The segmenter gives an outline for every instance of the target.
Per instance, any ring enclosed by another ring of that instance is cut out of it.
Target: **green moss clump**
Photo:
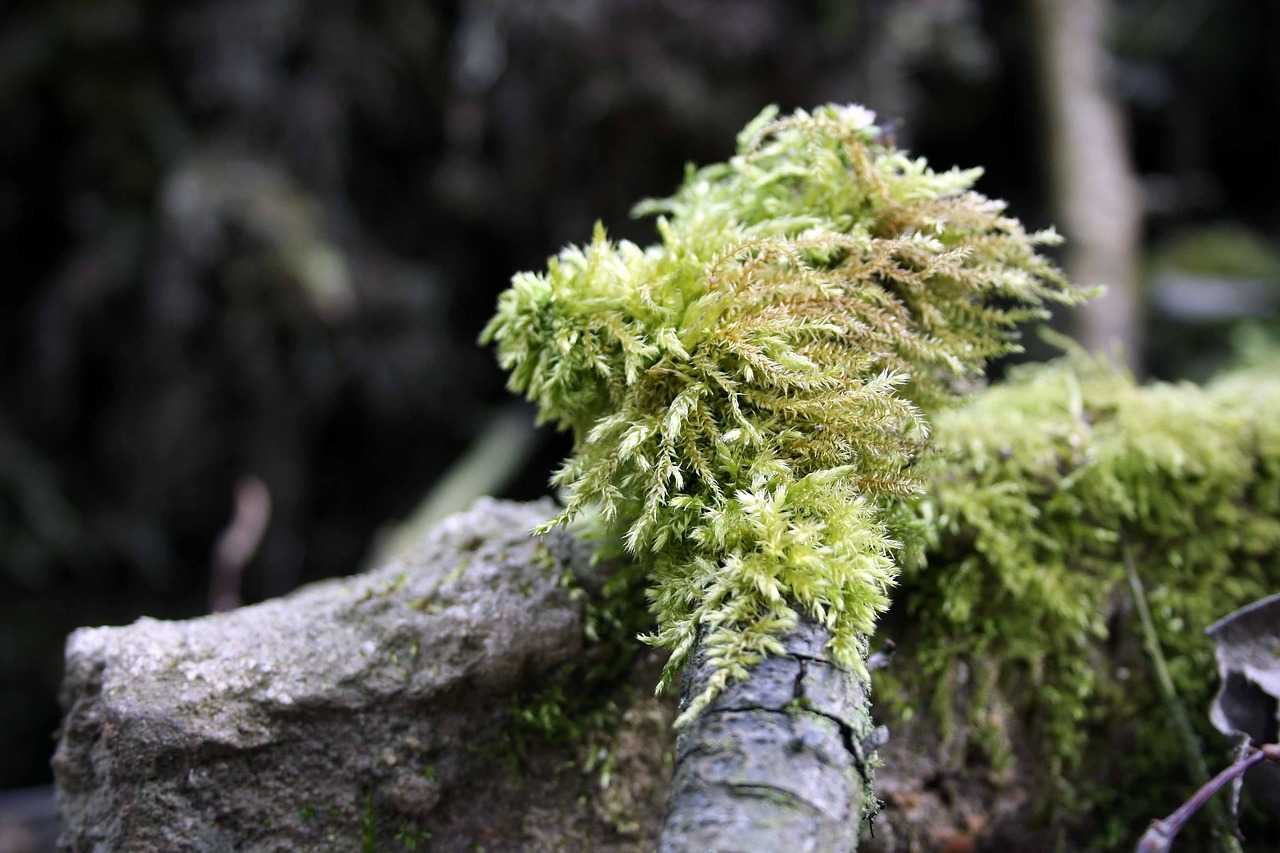
[[[1192,708],[1207,702],[1215,672],[1201,628],[1233,608],[1274,589],[1280,577],[1280,386],[1266,374],[1208,386],[1139,386],[1116,370],[1076,360],[1023,371],[959,409],[947,408],[993,358],[1016,350],[1016,325],[1044,314],[1044,304],[1082,298],[1037,251],[1053,234],[1029,234],[995,202],[972,191],[977,171],[936,172],[891,147],[859,107],[825,107],[782,117],[769,109],[744,129],[731,160],[689,172],[675,196],[637,208],[658,216],[655,246],[610,242],[599,226],[590,245],[565,249],[540,273],[517,274],[486,331],[515,390],[539,404],[542,419],[573,433],[575,449],[555,478],[567,502],[554,524],[593,514],[599,532],[631,553],[658,624],[650,640],[671,650],[669,679],[701,642],[717,672],[683,716],[695,715],[730,679],[743,677],[804,614],[831,629],[833,660],[861,673],[868,638],[895,582],[918,630],[919,671],[890,676],[932,686],[931,706],[945,720],[955,691],[965,693],[974,721],[964,739],[1007,763],[1011,714],[1027,720],[1042,744],[1048,778],[1090,779],[1090,748],[1121,718],[1152,761],[1131,753],[1119,769],[1131,827],[1167,809],[1151,807],[1144,794],[1163,789],[1153,772],[1179,763],[1178,747],[1161,742],[1163,711],[1134,659],[1128,683],[1099,651],[1135,630],[1126,611],[1122,543],[1136,557],[1175,682]],[[554,732],[567,690],[533,701],[528,720]],[[1082,783],[1064,786],[1080,808],[1119,809]],[[929,421],[936,425],[936,454],[929,453]]]
[[[1005,382],[934,418],[940,459],[927,494],[900,520],[899,536],[916,542],[894,598],[919,634],[911,656],[921,659],[920,669],[877,678],[877,693],[921,696],[944,718],[955,696],[957,666],[993,677],[973,679],[971,740],[1008,743],[999,729],[1010,715],[989,712],[1003,704],[1031,721],[1036,742],[1043,745],[1047,779],[1109,779],[1111,791],[1067,783],[1071,808],[1134,830],[1189,795],[1181,756],[1146,660],[1140,653],[1116,664],[1119,645],[1141,646],[1121,554],[1126,542],[1143,582],[1174,683],[1187,706],[1214,742],[1203,712],[1218,684],[1211,645],[1202,630],[1221,616],[1280,587],[1280,381],[1272,370],[1235,373],[1202,388],[1184,384],[1138,387],[1129,376],[1105,365],[1075,359],[1019,369]],[[1134,745],[1119,763],[1108,746],[1119,736]]]
[[[830,106],[782,117],[768,109],[741,131],[736,157],[689,173],[675,196],[637,208],[657,218],[658,243],[647,248],[609,241],[599,226],[590,245],[565,249],[543,272],[516,275],[483,339],[495,342],[512,389],[539,403],[542,419],[572,431],[576,449],[555,477],[567,497],[560,523],[591,509],[647,570],[657,630],[650,640],[673,651],[666,680],[680,670],[698,640],[718,670],[683,718],[694,714],[732,678],[741,678],[804,614],[832,629],[831,654],[842,666],[862,672],[867,640],[896,575],[885,512],[921,488],[917,460],[926,445],[926,413],[945,404],[994,357],[1014,351],[1018,323],[1042,315],[1045,301],[1073,302],[1081,298],[1035,248],[1056,239],[1052,233],[1030,234],[996,202],[971,190],[979,170],[937,172],[892,147],[862,108]]]
[[[635,641],[637,634],[652,628],[652,620],[644,605],[643,578],[636,565],[626,561],[612,561],[608,567],[600,569],[601,582],[592,588],[584,587],[570,572],[563,573],[560,583],[583,608],[583,653],[570,663],[561,666],[547,682],[531,690],[516,691],[508,707],[510,723],[498,752],[510,762],[518,763],[525,754],[530,740],[561,748],[573,748],[613,729],[626,710],[622,687],[642,646]],[[552,560],[545,548],[541,553]]]

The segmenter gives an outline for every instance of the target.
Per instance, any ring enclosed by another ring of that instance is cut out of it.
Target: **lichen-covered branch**
[[[826,649],[830,633],[811,622],[803,622],[780,639],[784,650],[761,661],[744,681],[733,682],[680,733],[677,743],[676,766],[668,812],[658,847],[660,853],[792,851],[848,851],[856,849],[865,813],[876,804],[870,790],[875,738],[869,715],[867,680],[833,664]],[[682,682],[682,708],[699,696],[715,673],[705,654],[695,654]]]

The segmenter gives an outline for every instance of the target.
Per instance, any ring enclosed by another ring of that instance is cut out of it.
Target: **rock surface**
[[[434,529],[408,556],[367,574],[312,585],[281,599],[183,623],[142,619],[127,627],[78,629],[67,642],[63,703],[67,714],[53,766],[59,787],[60,847],[66,850],[264,851],[307,850],[631,850],[652,846],[666,791],[662,757],[670,716],[638,702],[625,719],[647,731],[619,761],[627,766],[627,827],[601,817],[599,793],[562,753],[535,745],[517,757],[504,739],[514,693],[539,682],[582,651],[582,607],[564,581],[566,571],[586,564],[565,537],[553,534],[538,543],[527,531],[554,511],[549,503],[521,505],[485,500]]]
[[[611,651],[584,643],[583,599],[601,584],[586,549],[557,532],[535,541],[527,531],[554,511],[552,503],[516,504],[485,499],[437,527],[404,557],[369,573],[312,585],[283,598],[183,623],[143,619],[128,627],[80,629],[69,638],[62,700],[67,714],[53,764],[59,789],[60,849],[71,851],[401,851],[652,851],[659,842],[675,760],[674,701],[650,697],[663,662],[644,655],[604,701],[615,706],[616,731],[589,731],[571,745],[549,746],[512,730],[514,711],[565,670]],[[1012,744],[1013,764],[1000,773],[947,747],[928,713],[907,721],[871,714],[893,730],[874,784],[884,806],[871,828],[846,819],[858,792],[845,729],[864,734],[864,694],[829,688],[849,686],[838,672],[823,679],[821,641],[762,665],[761,678],[732,686],[681,739],[682,767],[663,845],[677,850],[670,827],[696,830],[708,800],[760,771],[760,743],[743,753],[732,742],[689,762],[690,745],[733,717],[786,715],[798,698],[822,711],[813,733],[775,726],[764,735],[803,747],[793,760],[812,758],[813,791],[843,790],[851,797],[821,808],[839,832],[861,830],[860,849],[879,852],[1051,847],[1052,827],[1030,828],[1034,787],[1026,762],[1035,751],[1020,741]],[[826,838],[818,831],[805,849],[847,849],[857,835]],[[806,780],[761,773],[785,798]]]

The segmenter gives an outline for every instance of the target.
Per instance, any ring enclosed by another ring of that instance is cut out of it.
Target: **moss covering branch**
[[[830,653],[838,665],[862,674],[868,639],[897,574],[885,511],[921,490],[918,462],[928,437],[926,414],[944,405],[994,357],[1016,350],[1017,324],[1043,315],[1044,302],[1080,299],[1035,247],[1056,240],[1052,232],[1030,234],[996,202],[971,190],[979,170],[937,172],[886,142],[862,108],[830,106],[781,117],[767,109],[743,130],[731,160],[689,172],[675,196],[636,208],[657,218],[658,243],[647,248],[609,241],[599,226],[590,244],[561,251],[544,272],[516,275],[483,339],[496,343],[513,390],[540,404],[542,418],[574,433],[576,449],[554,478],[567,499],[559,524],[589,511],[648,569],[657,630],[650,640],[673,651],[666,679],[679,672],[700,642],[714,672],[681,717],[687,722],[733,679],[742,679],[762,657],[782,651],[778,639],[804,616],[831,630]]]

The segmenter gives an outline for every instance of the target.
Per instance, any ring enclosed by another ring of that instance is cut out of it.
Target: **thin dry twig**
[[[233,517],[216,542],[213,555],[210,583],[210,607],[212,612],[223,612],[234,609],[241,604],[240,582],[244,568],[256,551],[266,530],[271,514],[271,498],[269,489],[260,478],[251,475],[242,478],[236,486]]]
[[[1178,695],[1171,679],[1143,588],[1127,538],[1122,534],[1120,544],[1125,570],[1142,627],[1145,647],[1154,671],[1159,689],[1184,752],[1184,758],[1194,779],[1202,784],[1201,790],[1212,784],[1198,741],[1185,708]],[[1206,798],[1216,840],[1226,853],[1240,853],[1241,848],[1236,836],[1234,823],[1221,804]],[[1139,852],[1147,853],[1140,841]],[[1156,847],[1152,851],[1167,849]]]
[[[1190,818],[1202,807],[1223,787],[1239,778],[1252,767],[1264,760],[1268,760],[1280,763],[1280,744],[1272,743],[1250,750],[1244,757],[1225,769],[1204,785],[1181,806],[1166,818],[1153,820],[1135,848],[1135,853],[1167,853],[1173,840]]]

